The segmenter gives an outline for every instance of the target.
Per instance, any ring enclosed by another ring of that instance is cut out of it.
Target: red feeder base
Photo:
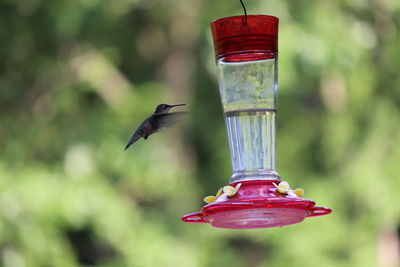
[[[183,222],[198,223],[210,223],[213,227],[236,229],[247,229],[277,227],[298,223],[302,221],[307,217],[311,217],[325,215],[331,213],[331,209],[323,207],[316,207],[314,201],[296,197],[293,197],[279,193],[273,183],[280,184],[280,180],[255,180],[251,181],[243,181],[241,187],[234,196],[229,198],[221,197],[214,202],[210,204],[203,206],[200,212],[191,213],[186,215],[181,218]],[[238,183],[231,184],[234,188]]]

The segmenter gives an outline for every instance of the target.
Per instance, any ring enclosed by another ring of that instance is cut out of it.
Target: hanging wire
[[[240,0],[240,2],[243,8],[244,12],[245,15],[243,20],[243,24],[246,24],[247,22],[247,11],[245,6],[242,0]]]

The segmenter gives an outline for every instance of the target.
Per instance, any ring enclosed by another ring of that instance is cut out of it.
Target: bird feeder
[[[219,82],[220,95],[224,112],[233,171],[229,185],[220,189],[216,195],[205,198],[207,205],[203,206],[199,212],[188,214],[182,217],[183,222],[198,223],[210,223],[213,227],[241,229],[264,228],[282,226],[298,223],[309,217],[325,215],[332,211],[328,208],[315,206],[314,201],[303,198],[303,189],[292,190],[287,182],[282,181],[276,170],[276,127],[278,27],[278,18],[265,15],[246,15],[229,17],[216,20],[211,23]]]

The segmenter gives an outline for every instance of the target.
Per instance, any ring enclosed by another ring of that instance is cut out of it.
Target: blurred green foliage
[[[230,175],[230,160],[218,90],[209,22],[217,18],[241,14],[240,1],[160,0],[89,0],[67,1],[33,0],[1,0],[0,8],[0,265],[5,267],[56,266],[304,266],[399,266],[400,185],[398,181],[400,170],[400,0],[315,1],[262,0],[246,1],[249,14],[271,14],[280,18],[279,52],[280,57],[279,78],[278,171],[292,186],[305,188],[306,197],[333,208],[333,214],[319,218],[310,218],[299,224],[278,229],[238,230],[215,229],[205,224],[180,223],[179,216],[200,209],[203,196],[215,193],[216,189],[226,184]],[[162,103],[190,103],[191,116],[187,122],[137,143],[125,153],[123,149],[136,125]]]

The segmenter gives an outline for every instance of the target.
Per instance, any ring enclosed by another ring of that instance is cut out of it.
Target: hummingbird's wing
[[[158,124],[158,127],[156,127],[160,130],[174,125],[178,123],[184,119],[188,112],[175,112],[171,113],[158,113],[153,115],[155,118]]]

